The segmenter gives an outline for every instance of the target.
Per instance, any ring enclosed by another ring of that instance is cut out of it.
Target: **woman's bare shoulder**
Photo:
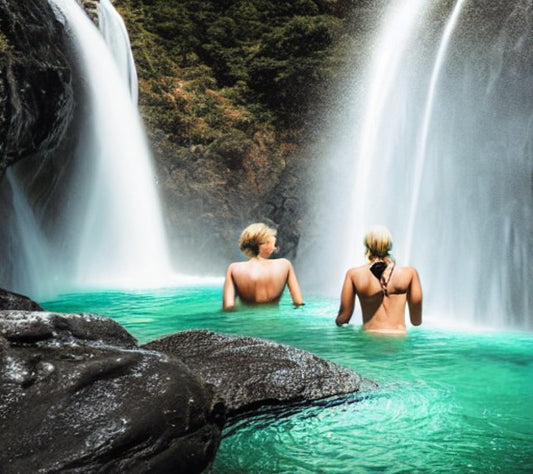
[[[397,274],[404,275],[409,278],[418,277],[418,273],[416,268],[411,266],[405,266],[401,267],[398,267],[396,271]]]
[[[369,267],[369,265],[367,264],[349,268],[347,271],[347,275],[357,275],[367,271]]]
[[[233,262],[229,264],[228,269],[228,271],[233,271],[241,269],[246,267],[249,261],[236,261],[238,262]]]
[[[409,273],[413,274],[418,273],[416,268],[411,266],[403,266],[398,268],[401,269]]]

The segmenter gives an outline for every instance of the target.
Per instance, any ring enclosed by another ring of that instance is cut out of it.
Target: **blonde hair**
[[[276,238],[277,232],[276,230],[269,227],[263,223],[253,223],[244,229],[239,240],[239,247],[242,253],[248,258],[256,257],[259,253],[259,246],[264,243],[267,243],[271,238]]]
[[[389,230],[383,226],[372,226],[365,236],[364,243],[366,250],[365,254],[369,259],[373,257],[382,258],[389,257],[392,246],[392,236]]]

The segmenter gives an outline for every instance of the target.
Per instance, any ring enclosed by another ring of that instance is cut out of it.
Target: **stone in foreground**
[[[0,310],[12,310],[35,311],[39,311],[43,309],[40,305],[29,298],[23,295],[5,290],[0,287]]]
[[[232,336],[204,330],[190,330],[181,332],[152,341],[142,347],[149,349],[160,351],[176,357],[182,361],[195,373],[216,387],[219,396],[225,400],[229,417],[261,406],[308,402],[334,396],[347,394],[378,387],[375,383],[350,370],[318,357],[312,353],[292,347],[257,338]]]
[[[38,472],[125,472],[132,473],[159,472],[201,472],[214,459],[224,421],[224,409],[207,386],[180,362],[163,354],[139,349],[134,338],[118,324],[107,318],[88,314],[77,315],[42,312],[0,311],[0,447],[0,464],[3,473]]]

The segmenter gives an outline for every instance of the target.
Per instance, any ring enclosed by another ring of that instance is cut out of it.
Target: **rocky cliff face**
[[[300,232],[301,216],[305,203],[301,193],[302,177],[298,169],[300,165],[289,152],[275,149],[275,142],[267,143],[272,137],[255,137],[243,140],[243,149],[231,149],[224,158],[210,146],[192,146],[188,149],[174,146],[157,130],[150,131],[150,141],[154,146],[165,216],[177,268],[188,273],[206,273],[223,274],[228,262],[242,258],[237,244],[240,233],[244,227],[253,222],[262,221],[278,229],[279,256],[284,256],[292,259],[296,256]]]
[[[78,4],[80,4],[84,9],[95,24],[97,25],[99,24],[98,11],[98,6],[99,0],[76,0]]]
[[[66,55],[62,25],[57,21],[47,0],[1,0],[0,5],[0,178],[5,171],[6,167],[25,157],[34,156],[45,157],[59,145],[72,117],[74,106],[71,67]]]

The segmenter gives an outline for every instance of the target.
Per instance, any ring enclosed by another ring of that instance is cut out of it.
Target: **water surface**
[[[322,357],[352,369],[381,385],[377,391],[301,410],[259,413],[253,420],[243,420],[227,427],[211,473],[271,473],[470,472],[533,472],[533,334],[500,332],[445,330],[426,324],[419,328],[410,328],[407,338],[364,334],[356,325],[338,329],[333,322],[338,300],[308,297],[306,307],[294,308],[286,294],[278,307],[243,309],[235,313],[221,313],[221,286],[194,286],[146,291],[108,291],[62,295],[55,300],[41,303],[46,309],[68,312],[86,311],[110,316],[129,330],[141,343],[181,330],[203,328],[230,334],[262,337],[310,351]]]

